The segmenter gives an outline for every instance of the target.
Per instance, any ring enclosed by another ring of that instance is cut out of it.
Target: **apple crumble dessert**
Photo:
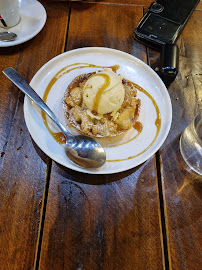
[[[137,90],[132,83],[114,72],[109,68],[102,71],[84,74],[75,78],[67,88],[65,92],[63,104],[66,116],[70,124],[76,128],[77,130],[86,135],[98,137],[112,137],[123,133],[132,128],[139,115],[140,101],[137,97]]]

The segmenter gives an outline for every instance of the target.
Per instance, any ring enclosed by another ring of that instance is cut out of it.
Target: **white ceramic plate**
[[[10,31],[16,33],[18,37],[15,41],[6,42],[0,41],[0,47],[8,47],[17,45],[25,42],[31,39],[39,33],[44,26],[46,21],[46,16],[47,18],[46,12],[42,4],[35,0],[19,0],[19,6],[21,18],[21,20],[18,25],[15,26],[11,28],[6,29],[0,27],[0,31]]]
[[[100,168],[96,169],[84,169],[77,166],[70,161],[65,154],[64,146],[57,143],[49,133],[43,122],[40,109],[29,100],[29,98],[25,97],[24,108],[25,120],[29,131],[33,139],[40,148],[52,159],[68,168],[78,171],[95,174],[109,174],[127,170],[136,166],[142,163],[152,156],[160,147],[166,138],[170,128],[172,116],[172,109],[169,95],[165,86],[159,77],[150,67],[140,60],[126,53],[117,50],[106,48],[93,47],[91,48],[83,48],[70,51],[57,56],[44,65],[36,74],[33,78],[30,84],[42,98],[46,88],[53,77],[63,68],[72,64],[79,63],[85,63],[103,66],[121,65],[117,73],[142,87],[152,96],[159,108],[161,117],[161,126],[159,134],[153,144],[148,148],[154,139],[157,128],[155,124],[157,116],[155,107],[150,98],[143,93],[138,91],[138,98],[140,98],[142,104],[139,119],[143,126],[143,130],[137,138],[131,141],[128,141],[137,134],[136,130],[132,128],[122,140],[122,141],[113,147],[109,147],[105,148],[107,158],[107,162]],[[48,96],[47,103],[61,122],[66,123],[62,106],[62,100],[66,88],[73,79],[80,74],[91,72],[99,69],[87,67],[80,69],[76,69],[60,77],[53,86]],[[51,129],[57,129],[51,122],[49,122]]]

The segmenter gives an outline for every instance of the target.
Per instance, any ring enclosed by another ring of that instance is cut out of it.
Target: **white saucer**
[[[45,9],[41,3],[40,3],[36,0],[20,0],[19,3],[20,10],[21,20],[19,24],[11,28],[5,29],[7,28],[1,28],[0,26],[0,31],[10,31],[16,33],[18,37],[15,41],[11,41],[7,42],[0,41],[0,47],[8,47],[20,44],[25,42],[31,39],[37,35],[41,30],[44,27],[46,20],[47,17]]]

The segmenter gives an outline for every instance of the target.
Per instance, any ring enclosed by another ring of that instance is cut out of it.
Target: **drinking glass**
[[[183,132],[180,139],[180,150],[183,158],[189,167],[197,173],[201,175],[202,175],[202,110],[195,118],[186,128]]]
[[[0,27],[4,28],[8,28],[12,27],[16,25],[20,22],[19,4],[18,0],[0,0]]]

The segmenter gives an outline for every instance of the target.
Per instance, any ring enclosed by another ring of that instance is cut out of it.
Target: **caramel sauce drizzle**
[[[157,128],[156,133],[156,134],[153,140],[148,146],[148,147],[139,153],[133,156],[128,157],[123,159],[111,160],[107,160],[107,162],[115,162],[129,160],[134,158],[146,152],[153,144],[158,136],[160,129],[161,125],[161,121],[160,112],[157,104],[153,97],[145,90],[143,88],[136,84],[132,82],[131,82],[135,87],[137,89],[141,92],[142,92],[151,99],[152,102],[154,106],[156,111],[157,117],[155,121],[155,124]],[[138,135],[139,135],[142,130],[142,124],[137,122],[134,124],[135,126],[134,128],[138,131]],[[136,137],[133,138],[136,138],[137,136]],[[137,123],[139,124],[136,124]]]
[[[103,85],[100,87],[99,88],[97,92],[95,97],[92,111],[94,112],[98,112],[98,108],[101,97],[106,88],[110,85],[110,77],[106,74],[95,74],[90,77],[100,76],[103,77],[105,81]]]
[[[42,110],[41,114],[42,112],[42,118],[45,125],[48,130],[54,139],[60,144],[64,144],[66,141],[65,135],[61,132],[53,132],[50,128],[47,121],[46,115]],[[56,76],[55,78],[54,76],[53,78],[48,85],[46,89],[43,97],[43,101],[46,103],[48,96],[49,93],[52,87],[57,80]]]
[[[135,130],[136,129],[138,133],[133,137],[130,139],[124,142],[114,145],[106,146],[106,148],[111,148],[117,146],[123,145],[132,141],[137,138],[140,134],[143,128],[142,123],[141,123],[138,121],[137,120],[133,126]]]
[[[135,87],[137,89],[141,92],[143,92],[145,95],[149,97],[153,104],[155,108],[157,116],[155,123],[155,124],[157,128],[156,135],[154,141],[155,141],[159,133],[161,125],[161,120],[160,111],[156,102],[154,99],[148,92],[138,85],[132,82],[131,82]]]
[[[48,85],[46,89],[43,97],[43,101],[46,102],[50,91],[53,86],[59,78],[68,73],[76,69],[80,69],[89,67],[98,68],[104,68],[106,67],[85,63],[76,63],[67,66],[63,68],[59,71],[56,74],[51,80]],[[148,92],[138,85],[132,82],[131,83],[141,92],[142,92],[150,98],[156,110],[157,118],[155,122],[155,124],[157,128],[156,134],[153,140],[148,147],[141,152],[136,155],[123,159],[111,160],[107,160],[107,162],[115,162],[127,160],[132,159],[142,154],[148,150],[154,142],[156,139],[158,135],[160,130],[161,124],[160,112],[158,106],[153,98]],[[91,76],[98,76],[96,75],[102,76],[106,79],[104,83],[99,89],[95,98],[94,104],[93,111],[97,111],[97,110],[101,95],[108,86],[110,82],[109,76],[105,74],[96,74]],[[42,110],[42,115],[43,121],[46,127],[55,140],[60,144],[64,144],[66,140],[64,134],[61,132],[53,132],[50,128],[47,121],[46,115]],[[126,142],[125,142],[114,146],[122,145],[131,141],[135,139],[141,133],[142,129],[143,128],[141,123],[137,121],[134,125],[133,127],[138,131],[138,134]],[[107,67],[105,68],[110,68],[115,72],[119,69],[120,65],[115,65],[113,66]]]
[[[136,129],[138,132],[138,133],[142,133],[141,132],[143,128],[142,123],[141,123],[138,121],[137,120],[133,126],[135,130]]]
[[[89,67],[98,68],[102,68],[103,70],[103,66],[99,66],[91,64],[83,63],[74,63],[76,64],[72,64],[63,68],[59,71],[56,74],[51,80],[48,85],[46,89],[43,97],[43,101],[46,102],[50,91],[53,86],[57,81],[59,78],[68,73],[76,69],[80,69]],[[42,113],[42,118],[45,125],[48,130],[55,140],[60,144],[64,144],[66,141],[66,139],[63,133],[61,132],[53,132],[50,128],[47,121],[46,115],[43,111]],[[107,67],[110,68],[115,72],[119,69],[119,65],[115,65],[113,66]],[[99,96],[98,99],[98,104],[99,102]],[[77,67],[74,67],[75,66]]]

